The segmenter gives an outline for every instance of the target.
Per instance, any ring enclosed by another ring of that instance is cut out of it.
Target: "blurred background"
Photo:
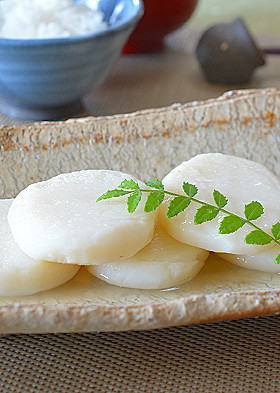
[[[189,27],[199,28],[197,29],[205,28],[211,24],[220,22],[229,21],[234,17],[239,15],[243,17],[253,34],[275,35],[280,37],[279,15],[280,13],[280,2],[277,0],[236,0],[232,1],[218,0],[200,0],[193,16],[189,23]]]
[[[279,22],[280,4],[279,0],[236,0],[232,1],[218,0],[198,0],[197,5],[189,20],[176,30],[165,36],[162,50],[127,54],[130,50],[124,50],[123,54],[118,59],[103,83],[84,97],[82,101],[83,107],[77,116],[100,116],[131,112],[144,109],[155,108],[171,105],[175,103],[183,103],[217,97],[229,90],[236,89],[248,89],[273,87],[280,88],[280,55],[265,55],[266,64],[256,69],[251,79],[247,83],[233,84],[215,84],[208,81],[203,74],[196,56],[195,51],[198,42],[205,29],[214,24],[224,22],[229,22],[238,17],[242,17],[259,48],[280,46],[280,26]],[[22,124],[28,122],[10,118],[2,113],[0,117],[0,124]],[[164,1],[158,1],[158,14],[164,13],[163,7]],[[154,33],[149,33],[151,38]],[[145,0],[147,3],[152,0]]]
[[[229,90],[238,89],[275,87],[280,89],[280,55],[266,55],[266,65],[255,70],[251,80],[247,84],[227,85],[213,84],[208,82],[202,74],[195,53],[195,49],[202,32],[211,25],[222,22],[229,22],[237,17],[243,18],[259,47],[280,47],[280,26],[279,22],[280,4],[279,0],[236,0],[232,1],[218,0],[199,0],[192,16],[183,26],[166,36],[164,49],[160,52],[122,56],[107,79],[101,87],[91,94],[85,100],[88,110],[95,114],[107,114],[129,112],[140,109],[164,106],[178,102],[183,103],[196,100],[203,100],[218,96]]]

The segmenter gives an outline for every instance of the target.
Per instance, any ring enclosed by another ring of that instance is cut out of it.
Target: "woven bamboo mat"
[[[279,375],[280,371],[280,334],[280,318],[277,316],[254,319],[250,319],[142,332],[42,335],[33,335],[29,336],[17,335],[0,338],[1,367],[0,392],[19,393],[63,393],[74,392],[151,393],[168,393],[197,392],[234,393],[238,392],[251,393],[276,393],[280,391]]]

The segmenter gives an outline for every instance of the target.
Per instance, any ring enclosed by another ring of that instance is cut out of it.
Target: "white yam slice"
[[[265,212],[255,223],[268,233],[272,225],[278,221],[280,216],[280,206],[278,202],[280,198],[280,181],[276,176],[261,164],[237,157],[215,153],[209,153],[196,156],[173,169],[163,180],[166,189],[173,192],[183,194],[182,186],[183,182],[188,182],[197,186],[199,191],[195,198],[214,204],[213,195],[213,190],[216,189],[229,199],[225,208],[231,212],[244,217],[244,206],[252,201],[259,201],[264,207]],[[245,225],[235,233],[229,234],[218,234],[219,223],[226,214],[220,213],[214,220],[194,226],[194,218],[196,211],[201,205],[194,202],[183,212],[171,219],[165,216],[169,199],[168,198],[160,208],[159,219],[169,234],[178,240],[194,246],[217,252],[223,252],[237,254],[255,254],[263,250],[263,246],[249,245],[244,242],[244,238],[253,228]]]
[[[70,280],[79,270],[79,266],[75,265],[66,265],[32,259],[21,251],[13,239],[7,219],[8,210],[13,200],[0,200],[0,296],[18,296],[29,295],[56,287]]]
[[[161,227],[157,226],[155,234],[151,242],[134,256],[124,261],[101,265],[88,267],[88,270],[97,277],[111,284],[123,287],[142,289],[160,289],[176,287],[190,280],[198,274],[209,254],[207,251],[178,242],[167,234]]]
[[[144,208],[145,195],[134,213],[130,214],[127,210],[126,196],[96,202],[97,198],[110,189],[116,188],[125,179],[132,179],[132,176],[121,172],[105,170],[87,170],[60,175],[48,180],[30,185],[16,197],[9,211],[8,218],[13,235],[20,248],[27,254],[34,258],[57,262],[89,265],[106,263],[115,260],[120,260],[132,256],[149,243],[153,235],[157,212],[145,213]]]
[[[270,273],[280,273],[280,264],[276,264],[274,261],[276,257],[280,252],[280,248],[278,246],[274,246],[270,248],[267,248],[263,251],[257,254],[253,255],[247,255],[225,254],[226,253],[219,254],[219,256],[229,262],[241,267],[253,270]]]

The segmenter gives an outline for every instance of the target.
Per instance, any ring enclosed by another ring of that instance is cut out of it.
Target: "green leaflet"
[[[97,202],[104,199],[108,199],[116,197],[119,197],[128,194],[132,193],[130,192],[132,191],[128,191],[119,189],[115,189],[113,190],[109,190],[99,197],[96,201]]]
[[[194,218],[194,224],[201,224],[212,220],[218,215],[219,211],[219,210],[217,207],[209,205],[204,206],[200,207],[197,211]]]
[[[276,240],[279,240],[280,238],[280,223],[278,222],[272,226],[271,230],[272,234]]]
[[[128,211],[129,213],[133,213],[136,209],[140,201],[142,196],[142,192],[138,189],[137,189],[132,193],[130,194],[127,200],[127,205]]]
[[[164,188],[164,185],[157,179],[153,179],[144,183],[147,185],[147,186],[161,190],[165,189]]]
[[[196,186],[191,184],[187,182],[183,182],[183,186],[182,187],[184,192],[191,198],[195,196],[197,194],[198,190]]]
[[[245,206],[244,214],[247,220],[255,220],[257,219],[263,214],[264,210],[264,209],[261,203],[256,201],[252,201],[252,202],[246,205]]]
[[[219,229],[219,233],[222,234],[228,234],[233,233],[239,229],[245,224],[245,220],[242,218],[232,214],[229,215],[224,217],[220,224]]]
[[[119,188],[128,189],[132,190],[130,189],[139,189],[139,185],[133,180],[132,179],[128,180],[125,179],[118,187]]]
[[[146,212],[150,212],[156,209],[162,202],[164,198],[164,192],[162,191],[151,191],[149,194],[145,204],[144,211]]]
[[[277,264],[280,264],[280,255],[279,253],[275,259],[275,263]]]
[[[252,231],[246,236],[244,241],[248,244],[263,245],[269,244],[272,240],[272,238],[266,233],[259,229],[257,229]]]
[[[219,208],[223,208],[228,202],[227,198],[222,194],[219,191],[215,190],[213,192],[213,197],[216,204]]]
[[[173,198],[168,207],[168,209],[166,215],[169,218],[176,216],[183,211],[188,207],[191,201],[191,199],[187,197],[183,196],[177,196]]]

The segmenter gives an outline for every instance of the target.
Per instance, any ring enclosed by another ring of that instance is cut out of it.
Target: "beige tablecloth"
[[[280,316],[269,317],[225,322],[144,332],[43,335],[17,335],[0,338],[0,392],[11,393],[32,393],[105,392],[120,393],[131,392],[156,393],[207,392],[232,393],[238,392],[251,393],[273,393],[280,392]],[[230,86],[217,86],[209,84],[202,78],[193,51],[199,33],[185,28],[168,37],[165,51],[157,54],[125,56],[120,58],[114,69],[102,86],[85,98],[86,114],[101,115],[130,112],[139,109],[164,106],[177,102],[185,102],[215,97],[230,89]],[[280,56],[268,58],[267,65],[256,72],[255,79],[248,85],[235,87],[280,87]],[[0,114],[0,124],[23,124]],[[258,42],[273,44],[272,40],[260,37]]]

